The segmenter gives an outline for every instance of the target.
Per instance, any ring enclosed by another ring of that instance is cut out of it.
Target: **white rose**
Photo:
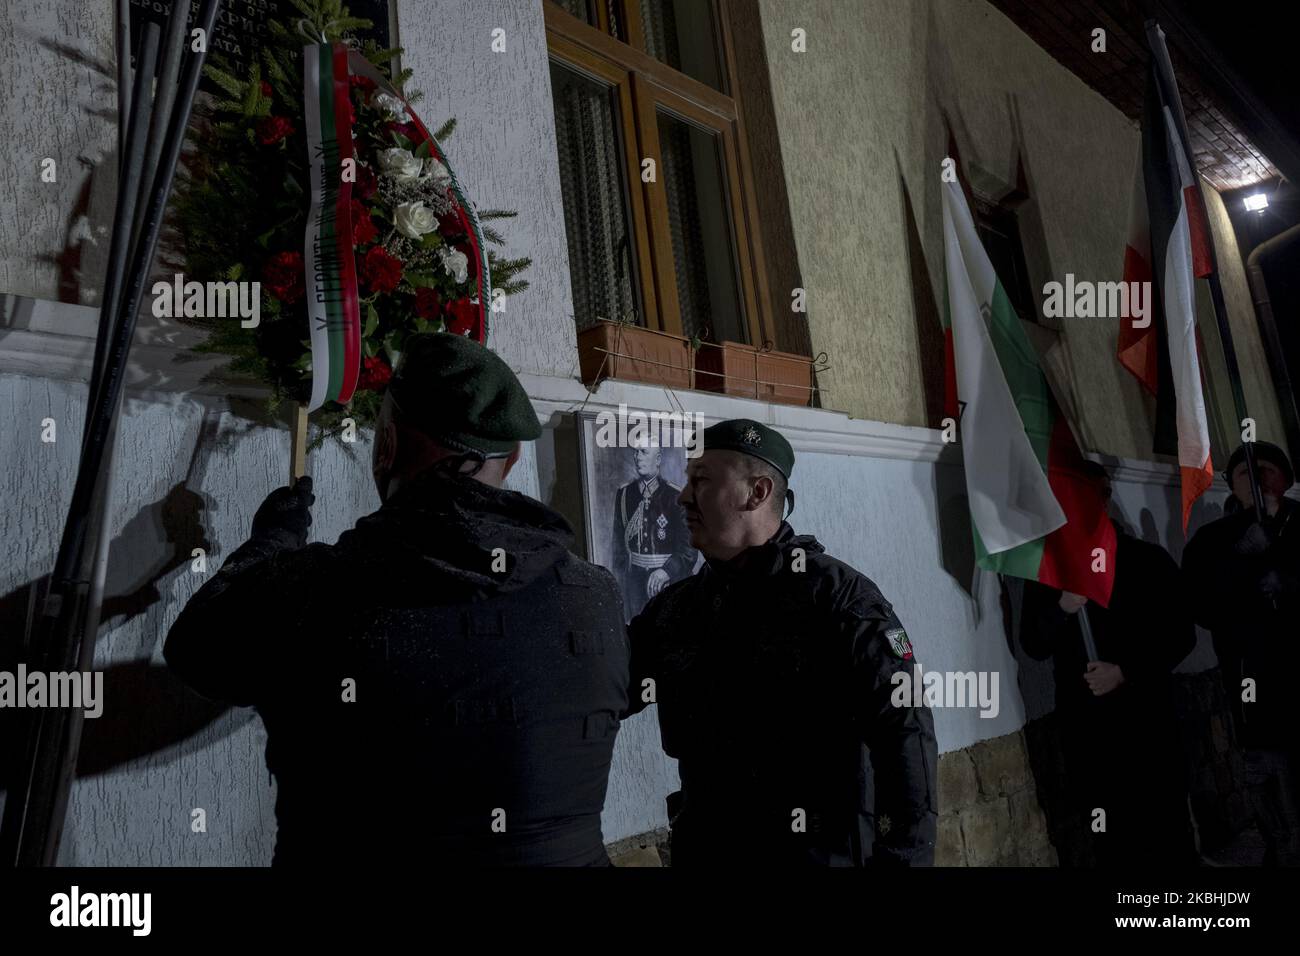
[[[389,118],[404,120],[406,115],[405,106],[400,98],[386,93],[375,93],[371,99],[371,104],[382,110]]]
[[[399,203],[395,209],[394,222],[398,231],[411,239],[418,239],[422,236],[435,230],[437,223],[437,218],[433,211],[424,206],[422,201]]]
[[[437,185],[442,186],[450,184],[451,180],[451,175],[446,166],[437,159],[433,157],[429,157],[424,160],[423,176],[432,178]]]
[[[468,278],[468,260],[465,254],[457,250],[443,248],[440,252],[443,265],[447,273],[452,276],[457,283],[465,283]]]
[[[391,175],[400,182],[405,182],[417,179],[420,175],[424,162],[407,150],[400,148],[390,148],[379,151],[378,156],[378,163],[382,172]]]

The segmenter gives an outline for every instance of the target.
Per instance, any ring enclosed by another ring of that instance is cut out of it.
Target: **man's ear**
[[[746,510],[758,510],[769,507],[774,488],[773,479],[766,474],[758,477],[751,491]]]

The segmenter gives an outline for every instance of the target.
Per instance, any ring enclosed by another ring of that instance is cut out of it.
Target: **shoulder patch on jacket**
[[[891,628],[885,631],[885,637],[892,652],[901,659],[910,661],[913,657],[913,650],[904,628]]]

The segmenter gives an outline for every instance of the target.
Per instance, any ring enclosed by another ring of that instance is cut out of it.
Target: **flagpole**
[[[290,487],[294,485],[297,479],[306,474],[306,451],[308,428],[308,417],[306,404],[295,402],[292,413],[291,432]]]
[[[1086,603],[1077,611],[1087,659],[1090,662],[1095,662],[1099,659]]]
[[[1221,284],[1214,241],[1207,219],[1207,243],[1210,260],[1210,273],[1208,279],[1215,316],[1222,346],[1238,422],[1244,422],[1248,415],[1241,375]],[[1154,18],[1145,22],[1148,45],[1155,62],[1157,79],[1165,88],[1165,99],[1169,103],[1184,154],[1194,164],[1194,155],[1191,150],[1178,87],[1162,31]],[[1258,520],[1266,518],[1251,441],[1245,441],[1243,445],[1254,507]],[[1192,178],[1202,211],[1207,210],[1200,175],[1193,167]]]

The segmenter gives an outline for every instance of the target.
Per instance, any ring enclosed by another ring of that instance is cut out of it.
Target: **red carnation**
[[[262,95],[268,98],[272,96],[273,92],[271,84],[264,80],[260,82],[260,88]]]
[[[363,390],[380,391],[386,387],[391,377],[392,369],[382,357],[374,356],[364,358],[358,381],[357,388]]]
[[[294,132],[294,125],[288,118],[279,116],[269,116],[260,121],[256,128],[256,134],[259,142],[263,145],[271,145],[283,139]]]
[[[423,141],[423,136],[416,124],[411,121],[401,123],[393,123],[389,124],[389,128],[417,145]]]
[[[446,330],[452,334],[476,336],[481,320],[480,305],[472,302],[466,297],[447,304],[444,319]]]
[[[269,293],[281,301],[290,305],[301,298],[305,290],[305,279],[302,253],[294,251],[283,251],[273,255],[263,268],[263,283]]]
[[[351,206],[351,213],[354,245],[358,246],[370,243],[378,236],[379,232],[372,219],[368,210],[363,203],[353,199]]]
[[[358,162],[356,169],[356,181],[353,185],[353,194],[360,199],[368,199],[374,194],[377,188],[377,176],[370,167]]]
[[[366,77],[358,75],[353,75],[349,77],[349,84],[351,89],[360,89],[366,97],[376,89],[376,85],[373,81]]]
[[[429,320],[433,320],[439,317],[441,310],[441,300],[436,290],[432,288],[420,288],[416,290],[415,303],[415,311],[419,317]]]
[[[455,209],[438,217],[438,233],[450,245],[454,245],[465,238],[466,232],[458,210]]]
[[[402,276],[403,267],[401,261],[393,257],[381,246],[373,246],[366,254],[362,264],[362,275],[369,288],[377,292],[387,294],[395,289]]]

